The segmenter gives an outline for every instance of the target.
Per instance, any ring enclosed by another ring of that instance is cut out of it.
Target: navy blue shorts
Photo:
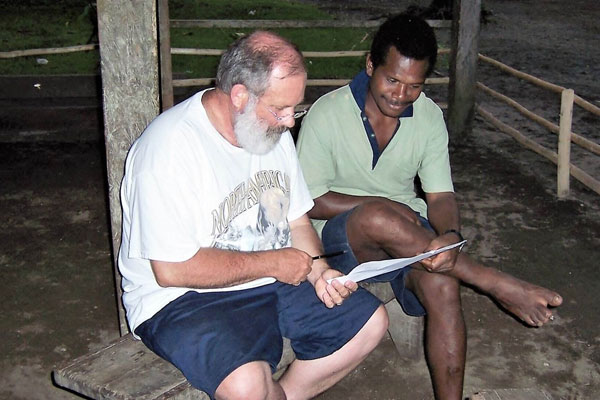
[[[329,220],[327,222],[322,231],[322,240],[325,253],[341,251],[346,251],[346,253],[328,259],[328,264],[333,268],[347,274],[359,264],[348,241],[346,227],[348,219],[353,209],[340,214]],[[410,266],[399,270],[391,272],[368,279],[366,282],[389,282],[398,301],[406,314],[413,316],[424,316],[426,312],[423,306],[414,293],[405,287],[405,277],[413,269]],[[423,227],[432,231],[434,230],[426,219],[418,215]]]
[[[282,354],[284,337],[289,338],[297,359],[304,360],[318,359],[329,355],[342,347],[355,336],[372,315],[381,303],[377,298],[364,289],[360,289],[347,298],[342,305],[329,309],[317,298],[313,285],[306,281],[296,287],[278,282],[256,288],[236,291],[201,293],[190,291],[167,305],[150,319],[141,324],[135,331],[148,348],[180,369],[191,385],[207,393],[213,398],[218,385],[238,367],[253,361],[267,361],[274,373]]]

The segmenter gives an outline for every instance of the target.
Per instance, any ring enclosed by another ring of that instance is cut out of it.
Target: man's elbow
[[[173,287],[177,286],[177,275],[174,270],[174,268],[169,268],[165,263],[158,261],[151,261],[151,264],[154,275],[156,281],[159,286],[164,288],[169,287]]]
[[[324,196],[321,196],[314,199],[313,198],[314,204],[314,206],[307,213],[308,217],[312,219],[329,219],[326,217],[327,213],[327,205],[323,198],[322,197]]]

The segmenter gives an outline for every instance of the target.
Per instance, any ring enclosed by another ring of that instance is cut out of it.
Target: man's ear
[[[250,93],[245,85],[241,84],[237,84],[232,87],[230,94],[230,98],[235,108],[239,111],[243,110],[248,102]]]
[[[370,54],[367,54],[366,60],[366,64],[365,69],[368,76],[371,77],[373,73],[374,67],[373,69],[373,65]]]

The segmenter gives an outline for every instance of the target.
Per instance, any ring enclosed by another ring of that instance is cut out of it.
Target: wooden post
[[[120,275],[117,268],[117,258],[121,235],[121,211],[119,191],[124,171],[124,162],[130,146],[159,111],[158,43],[157,38],[157,9],[156,0],[98,0],[98,22],[102,79],[108,190],[111,219],[112,245],[121,336],[129,332],[121,299]]]
[[[571,139],[572,117],[574,98],[574,91],[571,89],[564,89],[561,95],[561,105],[559,131],[558,145],[557,180],[557,197],[564,198],[568,196],[570,189],[570,149]]]
[[[448,127],[451,140],[458,143],[470,133],[475,110],[476,78],[476,69],[478,57],[478,48],[481,6],[481,0],[454,0],[452,31],[452,47],[450,69]]]
[[[161,103],[161,111],[165,111],[173,106],[174,102],[173,89],[172,64],[171,57],[170,32],[170,25],[168,4],[168,0],[158,0],[158,12],[159,42],[160,50],[159,57],[160,61]]]

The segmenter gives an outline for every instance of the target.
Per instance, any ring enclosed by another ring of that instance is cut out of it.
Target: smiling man
[[[321,235],[325,252],[346,251],[343,255],[330,259],[330,265],[348,274],[359,262],[406,257],[461,241],[459,213],[451,177],[448,149],[448,136],[442,113],[438,106],[423,93],[424,82],[436,64],[437,44],[433,30],[424,20],[401,14],[386,21],[376,33],[363,71],[348,85],[327,94],[316,101],[303,121],[298,140],[299,159],[315,205],[309,214]],[[461,399],[465,367],[466,335],[460,297],[460,283],[468,283],[498,301],[504,308],[526,323],[538,328],[552,318],[549,307],[561,305],[562,299],[556,292],[522,281],[481,264],[456,248],[413,266],[377,279],[390,282],[398,300],[408,315],[426,315],[425,347],[435,394],[437,399]],[[415,177],[420,179],[426,199],[418,197],[415,187]]]
[[[218,68],[216,88],[200,92],[157,117],[134,144],[127,157],[125,174],[122,184],[123,226],[118,265],[123,276],[123,299],[131,331],[153,351],[179,368],[193,386],[218,399],[304,399],[316,396],[350,372],[377,345],[387,329],[387,315],[379,300],[352,282],[327,284],[326,280],[342,274],[323,261],[311,258],[322,253],[321,243],[306,214],[313,205],[301,172],[290,132],[295,123],[294,108],[303,98],[307,75],[302,57],[294,45],[270,32],[256,32],[233,43],[222,58]],[[290,339],[296,358],[278,382],[271,377],[282,355],[282,336]]]

